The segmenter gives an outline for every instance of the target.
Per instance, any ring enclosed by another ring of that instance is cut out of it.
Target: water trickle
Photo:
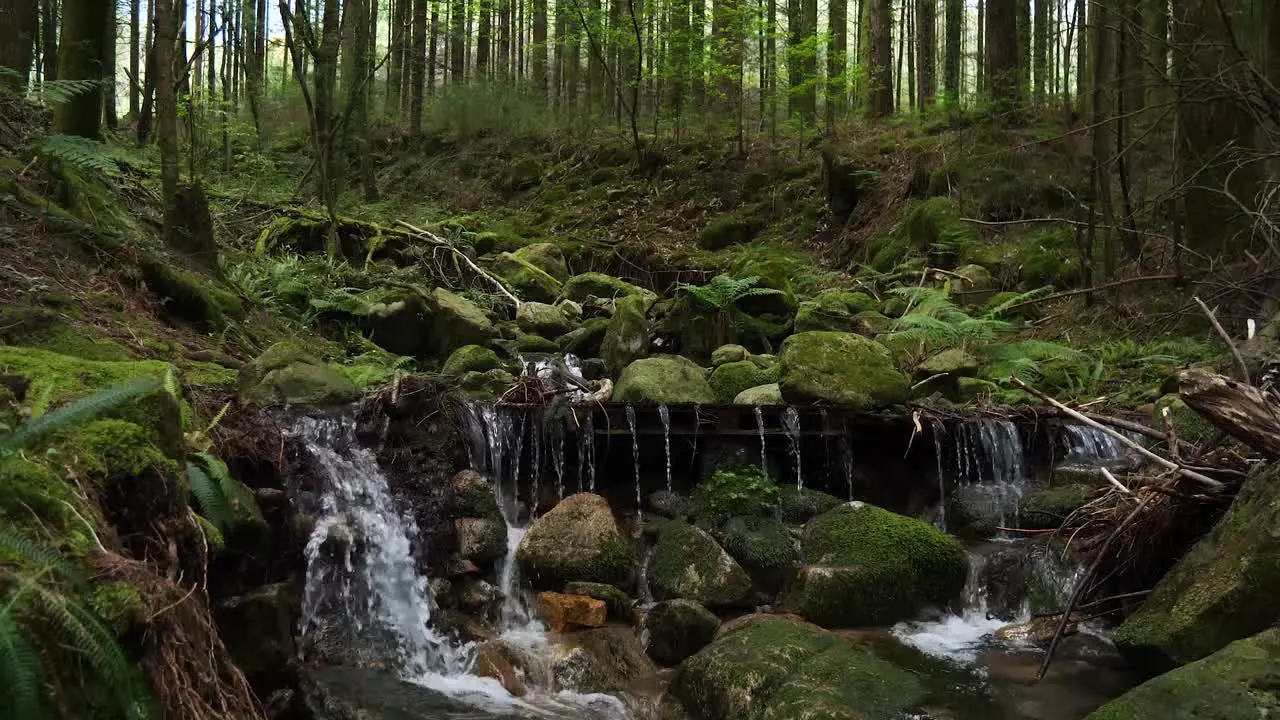
[[[796,484],[798,489],[804,489],[803,478],[801,463],[800,434],[800,423],[798,411],[794,407],[788,406],[782,414],[782,424],[787,433],[796,477]]]
[[[532,460],[530,510],[530,518],[536,518],[539,510],[539,499],[541,495],[541,482],[542,454],[543,442],[541,429],[546,424],[540,423],[535,427],[531,429],[531,450]],[[518,477],[516,485],[518,488]]]
[[[565,493],[564,471],[565,467],[565,430],[562,422],[555,422],[549,426],[549,432],[551,433],[553,460],[557,481],[557,499],[563,500]]]
[[[666,466],[666,488],[668,492],[673,492],[672,468],[670,446],[670,420],[669,409],[664,403],[659,406],[659,412],[664,434],[664,443]]]
[[[304,551],[307,562],[301,629],[303,636],[345,631],[362,651],[388,655],[380,660],[391,663],[412,679],[432,673],[459,673],[467,671],[471,660],[468,647],[454,648],[431,628],[431,612],[435,605],[425,578],[418,573],[411,549],[411,539],[418,535],[411,516],[397,511],[386,480],[373,453],[357,444],[353,418],[302,418],[287,432],[302,441],[307,451],[324,471],[316,507],[306,509],[318,518]]]
[[[754,411],[760,443],[760,459],[762,476],[767,477],[768,473],[766,449],[765,427],[762,410],[761,406],[755,406]]]
[[[964,609],[959,615],[949,613],[929,620],[901,622],[892,628],[892,634],[904,643],[910,645],[927,654],[962,663],[973,662],[994,633],[1007,623],[1002,620],[989,617],[983,578],[983,571],[986,560],[982,555],[970,553],[969,569],[965,587],[963,591]]]
[[[1084,424],[1065,424],[1060,426],[1060,436],[1067,451],[1068,460],[1079,462],[1118,460],[1132,453],[1131,449],[1115,437]]]
[[[946,505],[947,497],[945,487],[945,476],[943,466],[943,453],[941,441],[944,429],[942,423],[934,421],[931,425],[935,453],[939,495],[939,527],[945,530],[947,526],[946,521]]]
[[[1025,452],[1017,425],[1009,421],[997,420],[979,420],[956,425],[956,440],[960,463],[959,484],[963,486],[966,502],[983,515],[998,519],[1001,527],[1016,527],[1018,502],[1029,486],[1032,479],[1025,460]]]
[[[595,466],[596,462],[595,453],[595,438],[593,422],[593,415],[588,411],[585,430],[580,442],[585,442],[587,451],[588,485],[588,491],[595,492]]]
[[[633,406],[629,404],[626,407],[626,414],[632,441],[632,450],[634,469],[636,507],[637,519],[636,528],[637,534],[640,530],[640,520],[642,520],[642,495],[640,479],[640,460],[635,411]]]

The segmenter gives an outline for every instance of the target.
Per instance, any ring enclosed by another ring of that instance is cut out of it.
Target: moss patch
[[[703,369],[685,357],[665,355],[635,360],[626,366],[618,380],[613,393],[613,400],[619,402],[691,403],[710,403],[715,401],[716,396],[706,378]]]
[[[824,401],[858,410],[874,409],[902,402],[908,397],[909,381],[896,368],[888,350],[872,340],[849,333],[827,332],[807,332],[791,336],[783,344],[780,356],[780,386],[784,398],[790,402]]]
[[[1057,528],[1072,513],[1092,500],[1096,493],[1093,487],[1083,484],[1068,484],[1057,487],[1038,490],[1028,494],[1019,501],[1019,526],[1031,529],[1044,529]]]
[[[663,525],[650,556],[648,576],[655,592],[662,598],[684,598],[712,607],[737,606],[744,604],[751,596],[751,581],[744,569],[705,532],[684,522],[672,520]]]
[[[738,394],[748,389],[777,382],[778,372],[776,367],[762,368],[750,360],[724,363],[715,368],[710,375],[709,381],[717,401],[723,403],[731,403]]]

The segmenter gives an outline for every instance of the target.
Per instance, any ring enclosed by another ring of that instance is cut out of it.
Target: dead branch
[[[430,232],[412,225],[402,220],[396,220],[397,224],[407,228],[416,236],[433,244],[450,251],[473,271],[494,285],[500,294],[510,300],[517,309],[521,306],[521,301],[497,278],[479,267],[463,252],[444,239]]]
[[[1147,282],[1170,281],[1179,279],[1179,275],[1166,274],[1162,275],[1144,276],[1117,280],[1100,285],[1055,293],[1047,296],[1031,299],[1008,307],[1006,311],[1021,307],[1025,307],[1076,295],[1096,292],[1123,285],[1141,282]]]
[[[1109,435],[1150,460],[1189,479],[1197,482],[1216,492],[1221,491],[1224,487],[1223,483],[1208,477],[1199,472],[1179,465],[1148,450],[1122,434],[1105,426],[1077,411],[1069,408],[1053,398],[1015,377],[1011,379],[1015,384],[1040,398],[1074,419]]]
[[[1251,384],[1250,376],[1245,362],[1234,342],[1217,319],[1214,312],[1197,296],[1193,296],[1193,300],[1201,309],[1207,317],[1214,329],[1226,344],[1237,364],[1240,372],[1240,379],[1246,383]]]
[[[1251,448],[1271,458],[1280,457],[1280,409],[1271,397],[1256,387],[1217,374],[1195,369],[1183,371],[1178,375],[1180,395],[1186,403],[1221,431],[1239,440]]]

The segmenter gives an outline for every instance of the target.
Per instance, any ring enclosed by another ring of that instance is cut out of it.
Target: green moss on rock
[[[690,403],[710,403],[716,401],[716,396],[705,376],[703,368],[682,356],[663,355],[636,360],[625,367],[615,386],[613,400],[620,402]]]
[[[351,402],[360,396],[360,389],[340,373],[312,356],[295,343],[287,341],[275,344],[241,369],[238,384],[240,402],[249,406],[284,404],[325,405]]]
[[[466,517],[455,520],[454,524],[458,543],[458,552],[460,556],[482,566],[495,562],[505,556],[507,547],[507,528],[500,518],[486,517]]]
[[[149,619],[149,607],[136,586],[120,581],[96,583],[92,588],[88,600],[89,607],[118,635],[123,635],[133,629],[139,627]]]
[[[596,357],[602,353],[602,347],[610,322],[608,318],[589,318],[581,326],[558,338],[557,344],[564,352],[574,354],[581,358]]]
[[[534,266],[559,282],[564,282],[569,276],[565,257],[560,248],[551,243],[533,243],[517,250],[513,253],[515,257]]]
[[[745,389],[733,398],[733,404],[739,405],[762,406],[775,406],[784,404],[780,387],[778,383],[772,383]]]
[[[644,628],[648,641],[645,650],[656,663],[669,666],[677,665],[704,647],[712,641],[720,625],[720,620],[702,605],[686,599],[673,599],[656,603],[644,616]]]
[[[521,299],[546,303],[553,303],[562,290],[561,283],[554,277],[530,262],[514,254],[505,252],[500,254],[494,264],[494,270]]]
[[[780,355],[780,386],[784,399],[790,402],[806,402],[823,401],[857,410],[875,409],[902,402],[907,398],[910,383],[896,368],[888,350],[874,341],[849,333],[827,332],[807,332],[791,336],[783,344]]]
[[[517,382],[517,378],[512,374],[504,369],[492,369],[483,372],[469,371],[462,374],[459,378],[459,385],[466,395],[475,399],[494,399],[500,397]]]
[[[750,599],[752,587],[750,578],[744,569],[705,532],[689,524],[671,519],[663,525],[651,553],[648,569],[648,577],[656,595],[662,599],[680,598],[689,599],[709,607],[741,606]]]
[[[776,382],[778,378],[777,368],[763,369],[749,359],[723,364],[715,368],[710,375],[709,382],[717,401],[723,403],[730,403],[742,392],[748,389]]]
[[[602,357],[613,372],[620,372],[632,362],[645,356],[648,350],[648,338],[649,326],[647,314],[652,302],[650,296],[636,294],[623,297],[616,302],[615,311],[605,331],[600,352]]]
[[[448,358],[442,368],[442,373],[451,376],[458,376],[471,371],[480,372],[502,368],[502,362],[495,352],[489,348],[477,345],[466,345],[455,350]]]
[[[779,494],[780,514],[781,518],[784,522],[797,525],[806,523],[812,519],[841,505],[844,501],[830,494],[808,488],[797,488],[793,485],[787,485],[780,488]]]
[[[790,577],[796,563],[797,555],[795,544],[785,525],[778,519],[770,517],[741,516],[730,519],[721,530],[724,548],[749,574],[757,588],[770,593],[776,593]]]
[[[235,295],[212,284],[187,271],[165,262],[153,256],[144,256],[139,262],[145,283],[161,301],[165,311],[183,319],[212,328],[221,327],[228,318],[238,317],[243,311],[240,301]]]
[[[1177,393],[1169,393],[1156,401],[1151,421],[1154,427],[1164,427],[1164,409],[1168,409],[1178,439],[1194,444],[1204,443],[1218,433],[1217,428],[1201,415],[1187,405]]]
[[[1083,484],[1069,484],[1034,491],[1021,498],[1018,508],[1020,526],[1031,529],[1044,529],[1057,528],[1072,513],[1092,500],[1096,493],[1093,487]]]
[[[854,322],[853,317],[845,307],[825,307],[815,301],[804,301],[799,304],[794,321],[794,330],[798,333],[812,331],[829,331],[848,332],[852,330]]]
[[[591,296],[599,298],[619,298],[635,295],[648,297],[650,305],[657,296],[652,292],[618,278],[601,273],[589,272],[573,276],[564,282],[559,297],[581,303]]]
[[[479,307],[472,302],[444,288],[435,288],[431,294],[430,303],[432,311],[431,337],[429,343],[432,350],[437,356],[444,357],[457,348],[466,345],[486,345],[495,333],[493,324]]]
[[[581,581],[617,584],[627,581],[635,569],[636,559],[634,548],[618,527],[607,502],[601,496],[590,493],[580,493],[566,498],[532,524],[522,539],[517,551],[517,560],[536,588],[559,591],[568,582]]]
[[[567,583],[564,588],[564,593],[571,595],[580,595],[601,600],[606,603],[609,616],[617,620],[629,620],[635,601],[624,591],[613,585],[593,582],[576,581]]]
[[[715,349],[711,354],[710,361],[712,367],[717,368],[723,365],[730,363],[748,360],[750,354],[748,350],[741,345],[733,344],[727,344]]]
[[[1115,636],[1116,645],[1131,659],[1146,668],[1159,671],[1196,660],[1271,626],[1280,613],[1280,532],[1280,469],[1273,465],[1251,474],[1222,520],[1163,577],[1140,608],[1121,625]]]
[[[525,302],[520,306],[516,316],[517,325],[525,332],[545,337],[551,339],[557,338],[573,329],[574,324],[561,308],[553,305],[537,302]]]

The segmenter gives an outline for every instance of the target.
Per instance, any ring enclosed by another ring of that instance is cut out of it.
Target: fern
[[[99,141],[72,135],[52,134],[40,139],[34,148],[38,156],[51,160],[56,160],[77,170],[95,172],[110,176],[120,176],[119,156],[107,145]]]
[[[754,276],[735,279],[727,275],[722,274],[714,277],[710,283],[700,286],[682,283],[677,286],[710,310],[726,312],[734,308],[738,302],[749,297],[781,294],[780,290],[756,286],[760,279]]]
[[[65,103],[80,95],[95,91],[103,88],[104,82],[100,80],[82,79],[54,79],[32,84],[29,88],[29,92],[40,102],[47,105],[57,105]]]
[[[26,634],[16,618],[11,604],[0,607],[0,686],[5,690],[0,696],[0,715],[18,720],[43,717],[43,675],[40,657],[27,639]]]
[[[889,336],[899,342],[922,344],[930,350],[937,351],[953,348],[974,350],[999,340],[1011,330],[1009,322],[988,316],[975,318],[956,306],[945,290],[922,287],[899,287],[888,291],[908,301],[909,312],[896,321]]]
[[[73,564],[67,561],[58,553],[22,535],[6,531],[0,531],[0,558],[22,561],[32,566],[40,568],[42,573],[51,575],[71,584],[73,587],[82,588],[87,586],[87,580],[81,571]]]
[[[200,514],[224,535],[233,522],[232,513],[222,489],[217,481],[211,477],[201,464],[193,460],[187,463],[187,470],[190,492],[195,498],[200,509]]]
[[[15,431],[0,436],[0,453],[9,452],[31,447],[39,440],[49,434],[100,415],[135,399],[153,392],[164,386],[164,378],[157,376],[139,378],[105,389],[90,396],[72,401],[51,412],[23,424]]]
[[[994,307],[987,310],[984,316],[988,318],[1001,319],[1004,313],[1017,306],[1049,296],[1056,290],[1053,286],[1045,286],[1027,292],[1014,295],[1001,302]]]

